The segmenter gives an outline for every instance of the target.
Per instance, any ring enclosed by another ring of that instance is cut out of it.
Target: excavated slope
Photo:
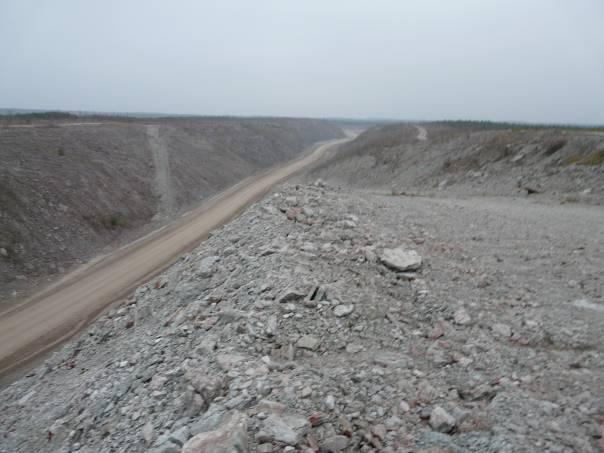
[[[40,124],[30,127],[0,126],[0,288],[0,297],[32,286],[32,280],[63,272],[65,268],[86,260],[108,246],[130,240],[152,225],[157,225],[209,196],[262,169],[294,157],[312,143],[342,136],[341,130],[328,122],[306,119],[218,119],[113,120],[101,119],[92,124],[70,123]]]
[[[318,177],[361,188],[386,189],[395,193],[435,193],[455,195],[526,196],[528,192],[538,197],[566,201],[582,201],[601,205],[604,199],[604,133],[596,131],[542,128],[511,129],[459,127],[425,124],[420,127],[409,124],[400,124],[370,129],[354,141],[341,148],[340,152],[313,172],[312,178]]]

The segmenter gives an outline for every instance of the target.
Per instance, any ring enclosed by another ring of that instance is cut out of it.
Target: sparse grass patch
[[[0,259],[4,259],[10,262],[15,263],[20,263],[21,261],[20,256],[18,250],[18,244],[19,240],[16,234],[12,232],[8,231],[0,231],[0,249],[4,249],[0,253]]]
[[[63,157],[61,156],[65,156],[65,150],[62,148],[58,148],[57,151],[57,155]]]
[[[604,151],[598,151],[592,153],[584,159],[578,163],[581,165],[596,166],[602,165],[604,162]]]
[[[102,223],[105,228],[110,229],[114,229],[124,227],[126,226],[126,221],[123,215],[119,213],[115,213],[108,216],[102,218]]]
[[[103,229],[106,230],[114,230],[127,227],[128,223],[126,218],[123,214],[119,213],[112,213],[110,214],[94,216],[84,216],[84,219],[96,229],[99,230]]]
[[[566,159],[566,165],[575,165],[598,166],[604,164],[604,151],[597,151],[592,153],[587,156],[583,156],[576,153],[569,155]]]
[[[584,157],[576,153],[574,153],[570,155],[565,159],[567,165],[571,165],[576,164]]]

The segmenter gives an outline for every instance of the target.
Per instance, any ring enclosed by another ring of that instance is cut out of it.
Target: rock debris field
[[[594,452],[604,450],[604,385],[602,271],[604,264],[603,212],[598,207],[550,205],[511,199],[452,199],[401,197],[330,187],[320,183],[282,186],[227,225],[161,275],[141,287],[123,305],[108,312],[26,376],[1,391],[0,452],[80,452],[148,451],[156,453],[243,452]]]

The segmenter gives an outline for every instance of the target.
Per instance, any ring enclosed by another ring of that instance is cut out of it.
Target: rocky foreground
[[[69,452],[148,451],[157,452],[436,452],[599,451],[604,448],[604,310],[601,271],[604,267],[602,210],[578,206],[551,206],[508,201],[423,199],[344,191],[320,184],[287,187],[257,203],[160,276],[138,289],[126,304],[106,314],[38,368],[0,393],[0,452],[64,451]]]

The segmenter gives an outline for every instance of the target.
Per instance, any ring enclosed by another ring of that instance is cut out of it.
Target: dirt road
[[[427,129],[421,126],[415,126],[418,132],[417,137],[418,140],[423,141],[427,140],[428,134]]]
[[[147,133],[149,140],[149,145],[153,158],[156,174],[155,182],[156,186],[156,192],[160,200],[160,205],[158,211],[158,216],[163,217],[167,217],[175,211],[175,203],[172,188],[168,149],[164,138],[160,136],[160,125],[147,125]]]
[[[187,214],[173,224],[115,252],[84,270],[69,275],[59,283],[9,311],[0,314],[0,376],[8,373],[54,347],[74,334],[110,304],[124,297],[139,285],[170,265],[182,253],[193,248],[214,229],[228,221],[248,205],[262,196],[274,185],[317,161],[330,149],[351,138],[329,141],[320,145],[311,153],[301,158],[245,180],[206,202],[199,208]]]

